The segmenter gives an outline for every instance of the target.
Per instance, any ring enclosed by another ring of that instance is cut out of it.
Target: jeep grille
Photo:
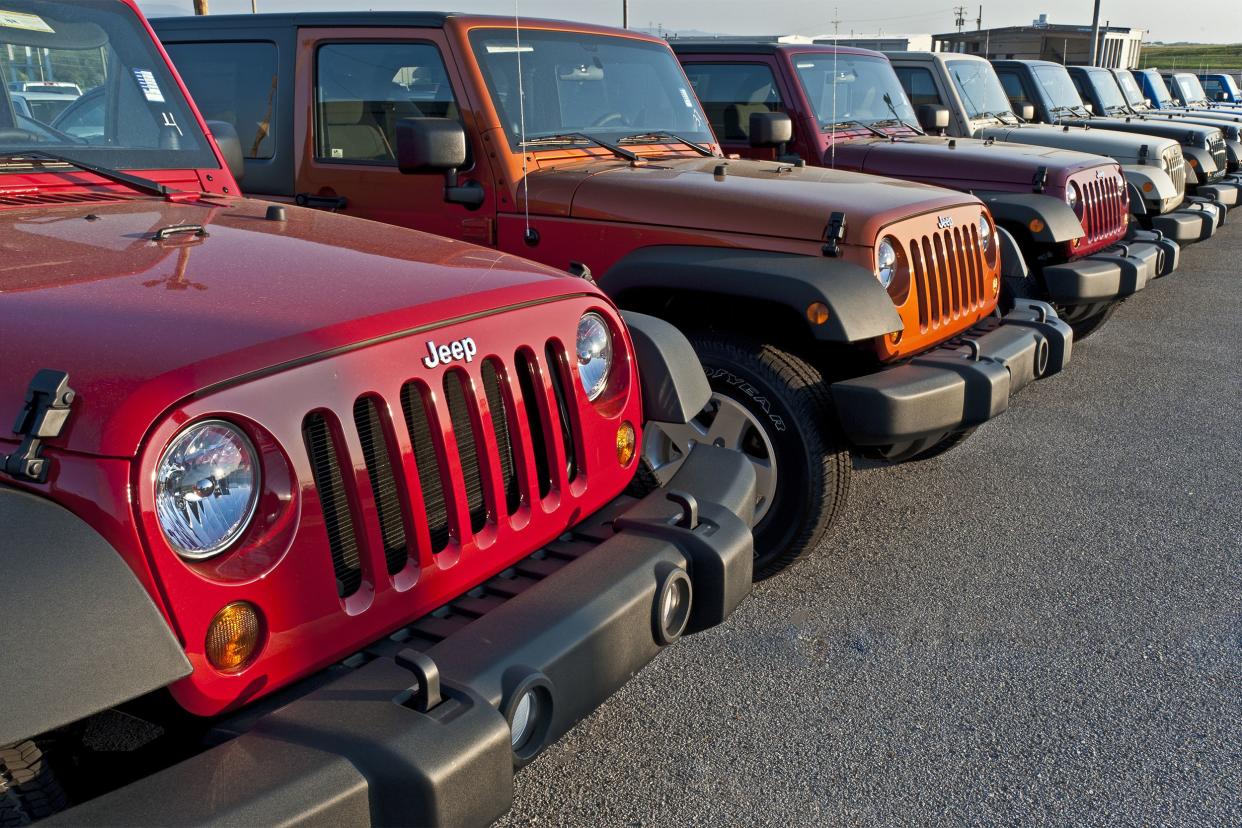
[[[516,352],[508,368],[490,356],[479,366],[479,388],[465,371],[455,368],[444,371],[438,388],[418,379],[403,384],[399,404],[390,408],[403,414],[386,422],[387,401],[369,394],[356,400],[349,425],[328,412],[312,411],[303,419],[303,435],[322,512],[339,597],[352,596],[363,583],[358,536],[374,528],[382,542],[389,575],[402,571],[410,559],[419,560],[419,545],[425,543],[431,556],[443,553],[457,537],[480,534],[497,510],[506,517],[517,513],[525,494],[533,500],[545,498],[560,481],[574,482],[578,476],[574,417],[570,409],[566,357],[560,344],[550,341],[540,356],[525,348]],[[361,510],[376,526],[358,526],[351,514],[348,480],[358,464],[365,465],[375,509]],[[418,483],[405,491],[399,486],[400,450],[396,441],[408,438]],[[534,455],[534,491],[523,494],[516,458],[528,450]],[[464,518],[454,530],[452,494],[456,481],[465,492]],[[489,436],[500,463],[492,469],[487,461]],[[361,456],[349,451],[352,437],[343,431],[352,425]],[[446,461],[450,440],[458,461],[450,466]],[[490,434],[484,434],[484,410],[490,412]],[[396,428],[405,428],[399,439]],[[553,471],[564,468],[564,477]]]
[[[1174,146],[1165,151],[1163,157],[1167,164],[1170,176],[1179,194],[1185,194],[1186,178],[1184,157],[1179,146]]]
[[[1124,177],[1115,171],[1102,178],[1096,175],[1096,169],[1073,179],[1080,192],[1080,216],[1085,238],[1081,240],[1076,252],[1082,255],[1093,252],[1118,240],[1124,236],[1127,228],[1128,198]]]
[[[1227,173],[1228,167],[1228,160],[1226,144],[1224,137],[1219,134],[1209,136],[1208,141],[1208,148],[1209,152],[1212,156],[1217,168],[1213,178],[1223,177]]]
[[[917,295],[920,328],[924,333],[964,314],[979,309],[985,302],[985,271],[976,222],[971,222],[965,226],[948,228],[910,241],[908,247],[913,285]]]

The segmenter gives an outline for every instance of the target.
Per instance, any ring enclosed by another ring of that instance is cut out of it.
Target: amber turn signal
[[[1198,160],[1193,157],[1188,157],[1188,161],[1191,167],[1198,167]]]
[[[636,446],[636,436],[634,427],[627,421],[622,423],[617,432],[616,441],[617,458],[620,466],[628,466],[634,457]]]
[[[1154,186],[1152,182],[1148,181],[1143,183],[1142,188],[1145,193],[1149,193],[1154,190]]]
[[[815,325],[823,325],[829,320],[829,309],[824,303],[818,302],[813,302],[807,307],[806,314],[809,321]]]
[[[1034,218],[1029,221],[1028,226],[1029,230],[1034,233],[1038,233],[1043,231],[1045,227],[1045,223],[1039,218]]]
[[[222,671],[236,671],[248,665],[260,649],[262,627],[257,608],[246,602],[234,602],[223,607],[212,620],[206,636],[206,655],[213,668]]]

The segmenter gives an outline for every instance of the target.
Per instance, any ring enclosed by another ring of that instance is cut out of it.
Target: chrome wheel
[[[719,393],[713,393],[708,406],[688,424],[651,423],[644,434],[643,458],[662,485],[667,484],[695,444],[704,443],[739,451],[750,461],[757,478],[755,513],[755,525],[759,523],[769,510],[774,498],[777,480],[777,467],[772,443],[759,421],[739,403]]]

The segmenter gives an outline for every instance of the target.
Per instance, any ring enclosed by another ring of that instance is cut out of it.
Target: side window
[[[1221,93],[1225,91],[1222,84],[1219,79],[1211,78],[1201,79],[1202,85],[1206,93],[1209,100],[1217,100]]]
[[[896,67],[895,71],[901,84],[910,100],[911,104],[916,107],[923,104],[942,105],[943,101],[936,87],[935,81],[930,71],[920,67]]]
[[[460,120],[460,115],[442,58],[434,45],[423,43],[326,44],[318,49],[315,112],[317,158],[331,161],[356,161],[395,164],[396,123],[403,118],[435,117]]]
[[[241,141],[244,156],[249,159],[271,159],[275,153],[278,73],[278,50],[273,42],[227,42],[167,44],[167,49],[205,119],[229,122],[234,126]]]
[[[785,110],[772,70],[765,64],[720,64],[690,63],[685,66],[685,70],[711,124],[719,139],[723,141],[748,141],[750,114]]]
[[[1080,73],[1071,73],[1071,79],[1080,96],[1084,102],[1092,102],[1093,100],[1091,85],[1087,79]]]
[[[103,144],[105,140],[105,97],[103,87],[96,87],[69,105],[51,124],[53,128],[83,140],[90,144]]]
[[[1021,104],[1031,103],[1023,88],[1020,77],[1015,72],[1000,70],[997,74],[1005,91],[1011,103],[1016,107],[1023,105]]]

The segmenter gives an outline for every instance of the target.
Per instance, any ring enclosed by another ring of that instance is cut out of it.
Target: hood
[[[1086,153],[1108,156],[1123,164],[1137,163],[1141,149],[1146,144],[1150,157],[1157,158],[1170,147],[1179,145],[1174,140],[1119,131],[1087,129],[1082,127],[1039,124],[1027,124],[1016,126],[1000,126],[983,128],[977,132],[975,137],[983,138],[992,137],[999,141],[1005,141],[1049,147],[1060,147]]]
[[[1088,125],[1093,128],[1132,132],[1138,134],[1156,136],[1198,147],[1203,145],[1210,134],[1216,130],[1210,127],[1174,122],[1151,121],[1137,117],[1111,117],[1109,118],[1073,119],[1064,122],[1077,125]]]
[[[1030,190],[1037,171],[1042,167],[1046,169],[1049,183],[1062,183],[1072,174],[1106,164],[1099,156],[1055,148],[961,138],[955,139],[926,136],[900,139],[894,142],[878,139],[851,142],[855,147],[837,146],[838,161],[847,149],[863,157],[851,162],[851,167],[870,174],[906,178],[974,189],[990,188]]]
[[[631,223],[752,236],[757,235],[804,240],[821,240],[831,213],[844,212],[849,223],[849,244],[869,245],[884,226],[919,214],[977,202],[972,196],[915,183],[809,166],[795,167],[774,162],[699,157],[652,161],[637,167],[624,162],[590,162],[530,174],[531,202],[555,211],[554,204],[569,204],[572,217],[588,220]],[[726,174],[717,176],[714,171],[723,164]]]
[[[0,289],[6,312],[3,362],[0,366],[0,413],[7,424],[17,419],[30,378],[41,368],[66,371],[78,396],[67,432],[54,442],[75,451],[119,457],[133,457],[146,430],[171,405],[210,386],[347,345],[509,305],[595,289],[558,271],[485,249],[408,230],[307,209],[286,207],[287,221],[268,221],[265,202],[218,199],[179,204],[156,199],[135,199],[81,208],[28,208],[0,211]],[[176,234],[161,242],[152,239],[160,227],[201,224],[209,235]]]

